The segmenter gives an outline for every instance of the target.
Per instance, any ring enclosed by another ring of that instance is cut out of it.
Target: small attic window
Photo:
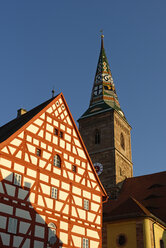
[[[72,165],[72,170],[75,174],[77,171],[77,167],[74,165]]]
[[[61,130],[59,133],[59,137],[62,138],[63,138],[63,132]]]
[[[36,155],[40,157],[41,155],[41,149],[37,148],[36,153]]]
[[[58,129],[56,127],[54,130],[54,135],[58,136]]]

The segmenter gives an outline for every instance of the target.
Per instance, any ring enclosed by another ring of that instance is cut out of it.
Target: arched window
[[[52,245],[56,243],[56,227],[54,223],[49,223],[48,226],[48,242]]]
[[[96,130],[95,133],[95,144],[100,144],[100,134],[99,130]]]
[[[125,149],[125,142],[123,133],[121,133],[120,138],[120,142],[121,146],[123,149],[124,151]]]
[[[54,155],[53,160],[53,165],[56,166],[60,168],[61,166],[61,160],[59,155]]]
[[[160,243],[160,248],[164,248],[164,242],[161,238]]]

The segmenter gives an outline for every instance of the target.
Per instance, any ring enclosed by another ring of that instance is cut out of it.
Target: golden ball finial
[[[101,36],[101,38],[104,38],[103,31],[104,30],[100,30]]]

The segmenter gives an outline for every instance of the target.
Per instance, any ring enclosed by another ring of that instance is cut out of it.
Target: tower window
[[[61,160],[59,155],[55,155],[53,158],[53,165],[60,168],[61,166]]]
[[[123,133],[121,133],[120,138],[120,143],[123,150],[125,150],[125,142]]]
[[[49,223],[48,226],[48,242],[52,245],[56,243],[56,227],[54,223]]]
[[[95,135],[95,144],[100,144],[100,134],[99,130],[96,130]]]

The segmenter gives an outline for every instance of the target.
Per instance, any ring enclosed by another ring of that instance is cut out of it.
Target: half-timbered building
[[[62,93],[29,111],[19,110],[16,118],[0,128],[0,247],[39,248],[51,247],[102,248],[102,202],[106,200],[107,196],[105,191],[96,173],[76,126]]]

